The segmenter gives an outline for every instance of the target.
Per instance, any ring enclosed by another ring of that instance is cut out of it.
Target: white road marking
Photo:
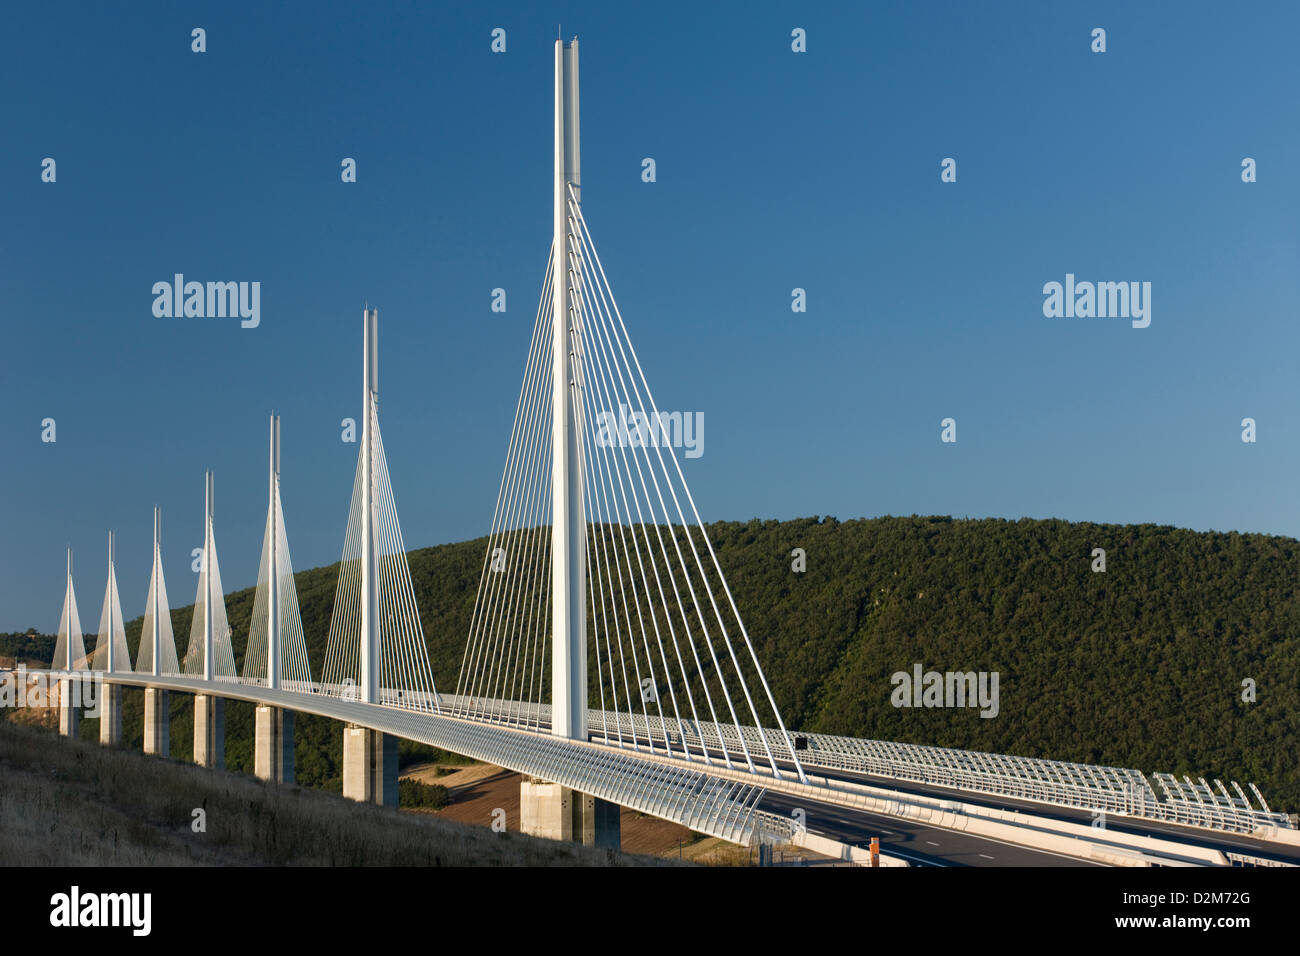
[[[917,862],[924,866],[945,868],[954,865],[948,862],[920,857],[899,850],[891,847],[889,850],[889,855],[900,857],[906,860],[912,860]]]

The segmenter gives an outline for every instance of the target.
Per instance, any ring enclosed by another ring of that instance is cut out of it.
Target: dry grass
[[[548,866],[662,865],[668,861],[529,837],[513,832],[498,834],[485,827],[460,824],[428,814],[412,814],[351,802],[330,794],[278,785],[119,749],[109,749],[0,719],[0,865],[42,866],[133,865]],[[206,812],[206,833],[192,831],[195,808]]]
[[[402,770],[402,777],[411,777],[421,782],[438,784],[453,789],[469,785],[499,773],[501,769],[489,764],[477,763],[442,766],[436,763],[424,763],[413,765]]]
[[[57,703],[59,695],[59,686],[57,682],[53,683],[46,681],[43,675],[29,671],[26,678],[26,693],[28,702],[33,699],[33,693],[38,687],[45,695],[48,706],[42,707],[29,706],[13,709],[8,716],[10,720],[31,726],[47,728],[58,731],[58,714]]]
[[[409,768],[402,775],[429,782],[435,782],[448,788],[450,799],[448,806],[436,812],[440,818],[472,824],[487,825],[496,809],[504,810],[507,827],[519,829],[519,775],[495,766],[480,763],[467,766],[443,767],[441,776],[433,776],[434,764],[423,764]],[[711,866],[751,866],[757,864],[757,851],[693,832],[684,826],[623,807],[620,816],[621,845],[628,852],[650,855],[674,862],[678,860]]]
[[[681,851],[682,859],[710,866],[757,866],[757,849],[740,846],[712,837],[705,837],[683,847]]]

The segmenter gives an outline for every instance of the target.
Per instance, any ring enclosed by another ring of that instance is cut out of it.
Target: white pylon
[[[378,553],[375,538],[375,495],[374,428],[377,412],[377,310],[363,309],[363,401],[361,535],[361,606],[360,610],[361,648],[360,676],[362,700],[367,703],[380,703],[380,667],[381,641],[380,637]]]
[[[129,652],[127,648],[119,593],[115,573],[115,536],[110,530],[108,552],[108,576],[96,647],[93,657],[93,670],[107,672],[132,670]]]
[[[277,551],[277,507],[279,478],[279,416],[272,415],[270,424],[269,509],[268,534],[270,538],[268,550],[269,570],[268,583],[267,632],[267,664],[266,675],[268,688],[276,689],[280,682],[280,617]]]
[[[160,556],[160,509],[156,506],[154,510],[153,567],[150,591],[150,600],[151,624],[149,637],[151,649],[152,674],[157,677],[160,673],[161,641],[161,606],[160,585],[162,572]]]
[[[270,437],[268,483],[268,509],[257,583],[245,652],[243,679],[277,689],[301,690],[311,683],[311,678],[284,522],[280,490],[280,417],[272,414],[270,418]]]
[[[202,557],[203,599],[203,679],[210,682],[213,677],[214,636],[213,631],[213,569],[215,554],[213,534],[214,486],[213,472],[207,471],[205,475],[205,522],[204,543]]]
[[[581,447],[583,403],[573,392],[582,385],[576,374],[575,353],[580,346],[576,339],[574,276],[569,263],[573,239],[568,214],[568,187],[580,196],[578,45],[576,38],[569,43],[555,42],[554,212],[553,280],[552,435],[552,734],[566,738],[583,739],[587,736],[586,555],[586,520]]]
[[[114,558],[114,534],[110,530],[108,549],[108,578],[103,612],[101,616],[100,640],[105,640],[104,670],[112,672],[115,666],[117,626],[121,616],[115,577]]]
[[[210,471],[205,473],[205,501],[204,542],[200,559],[200,573],[194,606],[188,649],[185,658],[185,674],[208,680],[234,680],[236,675],[230,637],[231,633],[226,613],[214,527],[215,507],[215,475]]]
[[[325,659],[321,673],[325,691],[369,703],[432,711],[440,709],[396,510],[377,412],[377,311],[367,307],[363,314],[363,427]],[[281,588],[289,587],[291,578],[281,577]]]
[[[67,569],[64,604],[61,612],[59,628],[53,663],[55,669],[70,671],[84,669],[87,663],[82,632],[77,609],[71,569],[71,548],[67,552]]]
[[[161,525],[160,508],[154,508],[153,565],[144,622],[136,662],[136,671],[155,675],[174,674],[179,672],[161,558],[160,531]]]
[[[149,595],[149,605],[146,611],[147,633],[142,632],[142,644],[148,640],[149,650],[147,660],[150,666],[150,672],[155,676],[160,675],[161,639],[160,588],[161,569],[160,552],[160,509],[155,505],[151,581]]]
[[[71,563],[71,548],[67,552],[65,599],[60,627],[60,633],[63,638],[63,655],[56,655],[58,665],[65,670],[73,670],[72,661],[73,651],[71,638],[73,633],[72,622],[75,615]]]

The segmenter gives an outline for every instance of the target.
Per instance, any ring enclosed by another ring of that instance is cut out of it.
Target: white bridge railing
[[[1231,781],[1235,796],[1217,779],[1217,792],[1205,779],[1179,781],[1170,774],[1152,774],[1164,797],[1160,798],[1145,775],[1138,770],[828,735],[793,733],[792,738],[805,767],[819,767],[1085,810],[1099,810],[1120,815],[1250,835],[1264,828],[1296,829],[1287,815],[1271,811],[1255,784],[1247,784],[1260,807],[1255,807],[1237,782]],[[549,704],[438,695],[381,688],[381,705],[361,704],[356,686],[297,681],[273,692],[260,679],[223,679],[209,683],[182,675],[153,676],[113,673],[105,676],[128,683],[185,684],[177,688],[192,691],[215,685],[238,697],[261,701],[273,696],[291,707],[350,720],[335,713],[338,708],[360,708],[365,712],[416,715],[492,724],[526,733],[531,747],[539,740],[566,743],[537,731],[549,728]],[[588,716],[591,742],[691,757],[697,774],[706,775],[710,761],[739,761],[746,747],[752,754],[766,743],[780,762],[792,759],[780,732],[743,726],[744,747],[734,725],[661,719],[592,709]],[[420,733],[395,731],[402,736],[541,776],[535,761],[514,753],[514,764],[430,739],[426,728]],[[755,794],[745,794],[746,813],[738,831],[728,822],[727,832],[742,832],[747,843],[759,818],[750,819],[764,788],[754,787]],[[575,788],[600,796],[586,780]],[[96,672],[76,672],[69,676],[94,677]],[[31,671],[53,678],[58,672]],[[248,688],[244,693],[230,692],[235,687]],[[303,705],[303,699],[315,699],[315,705]]]
[[[1255,784],[1247,784],[1259,806],[1255,806],[1235,781],[1230,781],[1235,796],[1217,779],[1214,788],[1202,778],[1197,782],[1159,773],[1152,775],[1163,796],[1159,796],[1146,776],[1139,770],[830,735],[791,733],[803,766],[865,774],[971,792],[1251,835],[1265,827],[1295,828],[1286,814],[1272,812]],[[746,747],[751,753],[762,748],[762,737],[780,761],[792,759],[783,736],[775,731],[743,726],[744,748],[734,725],[664,719],[591,709],[588,721],[593,741],[703,756],[740,758]],[[469,700],[443,694],[443,705],[499,724],[528,726],[549,725],[549,705],[499,700]]]

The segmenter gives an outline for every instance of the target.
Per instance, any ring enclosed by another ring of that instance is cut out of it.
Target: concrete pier
[[[75,678],[63,678],[58,681],[58,702],[59,734],[66,737],[74,737],[78,735],[80,712],[79,688]]]
[[[122,733],[122,685],[104,683],[101,691],[100,710],[100,743],[106,746],[116,746],[121,743]]]
[[[201,766],[213,769],[224,769],[224,699],[217,697],[198,693],[195,697],[194,724],[194,762]]]
[[[295,780],[294,751],[293,711],[270,706],[258,706],[255,711],[255,775],[261,779],[279,783],[293,784]]]
[[[170,734],[168,692],[162,689],[145,687],[144,741],[143,748],[145,753],[166,757],[170,755]]]
[[[343,794],[347,798],[363,802],[370,802],[393,808],[398,807],[397,738],[369,729],[347,726],[344,731],[343,764]]]
[[[621,849],[620,806],[554,783],[526,779],[521,781],[520,803],[521,829],[526,834],[559,840],[569,840],[591,846]]]

